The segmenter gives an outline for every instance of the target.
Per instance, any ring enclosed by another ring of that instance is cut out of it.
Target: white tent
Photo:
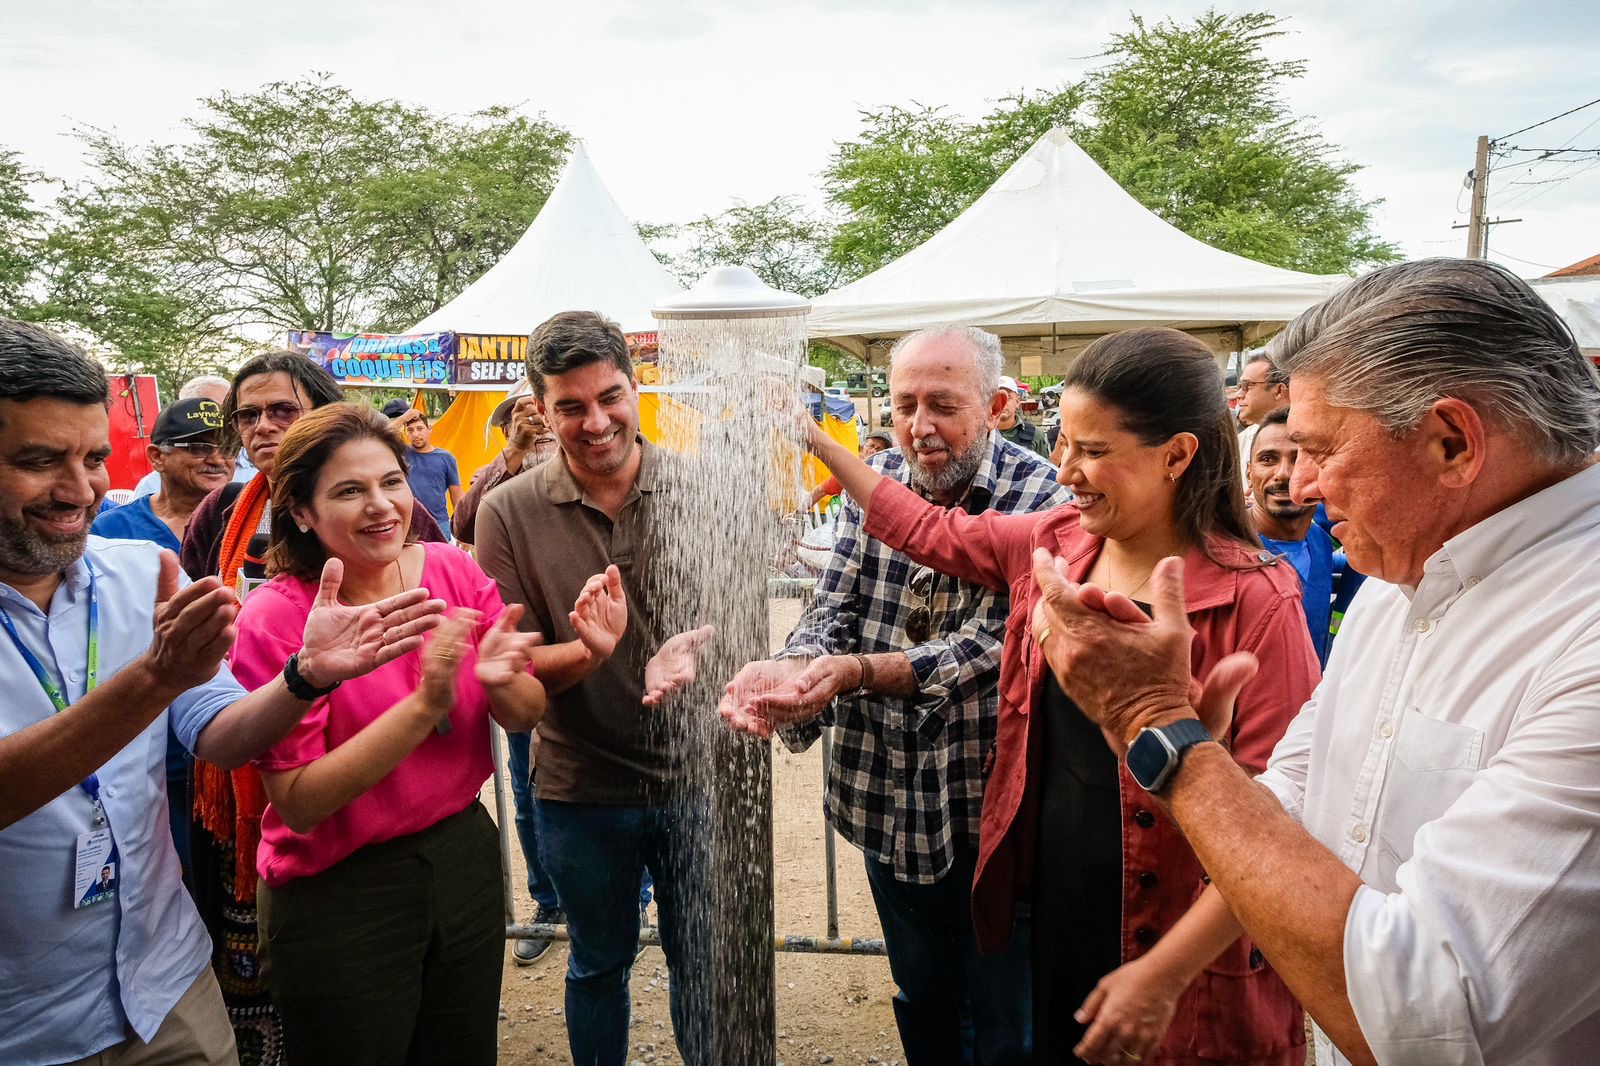
[[[933,324],[972,324],[1005,336],[1008,361],[1023,374],[1059,373],[1068,357],[1097,335],[1140,326],[1171,326],[1194,333],[1220,352],[1237,351],[1256,343],[1348,281],[1344,275],[1316,276],[1266,265],[1210,247],[1166,223],[1129,195],[1058,127],[1044,136],[971,206],[939,233],[882,269],[813,301],[808,330],[863,355],[874,342]]]
[[[1563,319],[1571,330],[1581,350],[1590,357],[1600,358],[1600,277],[1585,276],[1532,279],[1529,284]]]
[[[682,291],[682,286],[654,257],[606,189],[580,141],[576,144],[558,183],[530,227],[504,257],[455,298],[410,328],[409,333],[452,331],[457,333],[524,336],[553,313],[569,310],[593,310],[617,321],[625,333],[647,332],[656,328],[651,310],[662,297]]]

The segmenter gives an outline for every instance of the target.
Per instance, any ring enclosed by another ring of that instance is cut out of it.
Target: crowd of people
[[[1587,960],[1600,943],[1600,599],[1600,380],[1559,319],[1519,278],[1480,261],[1429,260],[1376,270],[1304,314],[1240,370],[1236,412],[1209,349],[1175,329],[1132,330],[1095,340],[1066,370],[1056,441],[1021,419],[998,337],[973,327],[935,327],[902,337],[890,355],[891,436],[856,454],[804,416],[774,409],[775,431],[796,431],[837,480],[811,499],[841,494],[832,558],[782,650],[727,677],[718,712],[732,730],[801,751],[835,729],[824,815],[861,852],[896,986],[895,1017],[907,1063],[1302,1063],[1312,1048],[1319,1063],[1580,1063],[1600,1036],[1600,984]],[[710,1063],[710,1003],[695,1001],[690,916],[697,823],[685,814],[685,771],[653,722],[712,710],[678,701],[718,618],[686,631],[650,598],[649,527],[686,462],[640,436],[638,388],[624,336],[600,314],[564,312],[529,337],[527,390],[494,411],[507,446],[462,489],[419,408],[349,402],[325,372],[296,352],[262,353],[227,380],[197,381],[161,413],[150,442],[154,490],[106,513],[106,376],[93,358],[37,326],[0,321],[0,671],[11,696],[0,705],[0,1062],[492,1063],[507,913],[494,828],[477,795],[490,774],[490,720],[505,728],[534,919],[568,928],[564,1021],[574,1063],[627,1061],[630,973],[652,892],[669,971],[672,1024],[685,1062]],[[510,945],[516,963],[534,963],[550,943],[533,936]]]

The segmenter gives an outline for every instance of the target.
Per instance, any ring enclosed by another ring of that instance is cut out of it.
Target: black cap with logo
[[[161,411],[151,436],[151,442],[158,445],[165,444],[208,433],[219,433],[224,426],[220,406],[213,400],[202,398],[190,398],[175,401]]]

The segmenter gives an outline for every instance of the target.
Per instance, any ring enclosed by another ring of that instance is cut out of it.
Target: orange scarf
[[[197,760],[195,764],[195,813],[202,826],[218,840],[235,842],[234,898],[243,903],[253,903],[257,895],[256,853],[260,840],[260,824],[268,802],[259,775],[247,765],[231,771]],[[256,532],[271,494],[265,474],[258,473],[240,492],[222,536],[219,552],[219,575],[225,587],[233,587],[245,563],[249,542]]]

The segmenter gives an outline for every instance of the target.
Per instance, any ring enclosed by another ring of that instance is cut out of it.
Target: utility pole
[[[1486,136],[1478,136],[1475,163],[1472,174],[1473,181],[1468,236],[1467,259],[1485,259],[1485,252],[1487,183],[1490,139]]]

